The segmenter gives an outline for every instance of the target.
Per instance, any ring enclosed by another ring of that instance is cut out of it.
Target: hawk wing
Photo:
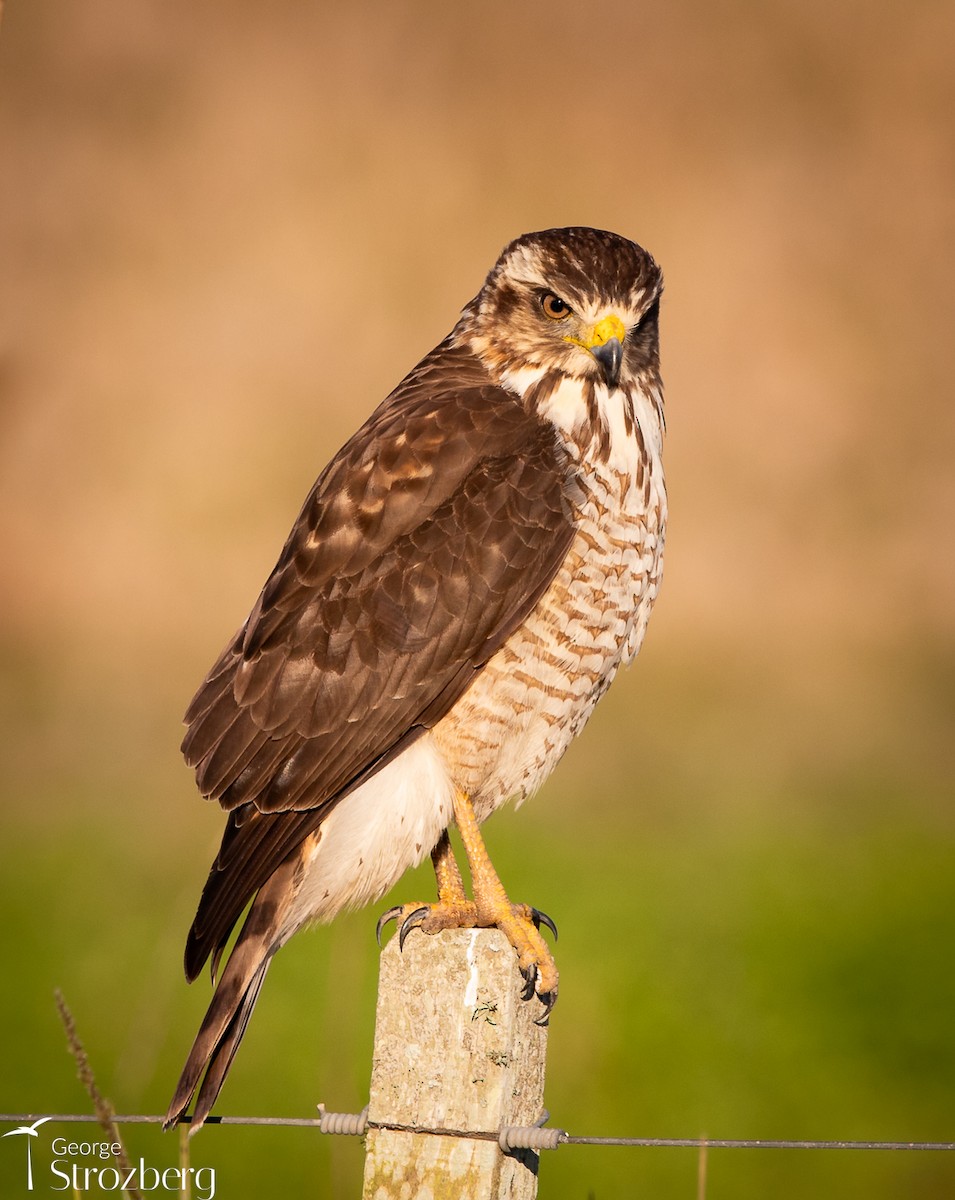
[[[250,617],[216,663],[187,710],[183,750],[203,792],[231,811],[223,842],[204,890],[186,948],[186,976],[194,978],[211,952],[217,957],[247,902],[291,852],[319,826],[333,805],[441,719],[492,655],[527,618],[563,561],[573,535],[574,473],[552,425],[527,412],[516,397],[489,382],[485,368],[467,351],[445,343],[429,355],[383,403],[319,476]]]

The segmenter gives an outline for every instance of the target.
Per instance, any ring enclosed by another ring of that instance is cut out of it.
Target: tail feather
[[[197,1088],[199,1093],[190,1125],[190,1135],[202,1126],[218,1096],[245,1031],[273,955],[290,934],[282,925],[292,894],[291,885],[295,867],[294,858],[285,862],[259,891],[221,977],[187,1060],[163,1123],[164,1130],[177,1123],[185,1112]]]
[[[190,1127],[190,1133],[202,1126],[208,1116],[219,1094],[245,1031],[263,981],[271,961],[271,954],[261,964],[252,978],[230,1022],[212,1054],[198,1093]]]

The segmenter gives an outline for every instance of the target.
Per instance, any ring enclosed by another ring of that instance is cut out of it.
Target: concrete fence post
[[[533,1022],[544,1013],[538,998],[521,999],[522,981],[512,947],[498,930],[452,930],[431,936],[412,931],[401,954],[395,935],[382,952],[369,1109],[363,1200],[414,1200],[419,1197],[447,1200],[532,1200],[537,1194],[538,1152],[528,1150],[502,1151],[496,1137],[505,1126],[533,1126],[542,1116],[547,1030]],[[459,1136],[462,1130],[493,1135],[484,1139]],[[438,1136],[416,1130],[457,1131]]]

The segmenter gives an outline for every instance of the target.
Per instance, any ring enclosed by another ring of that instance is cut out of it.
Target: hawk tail
[[[198,1087],[198,1093],[190,1124],[190,1135],[196,1132],[206,1120],[218,1096],[243,1036],[274,953],[287,938],[288,933],[281,928],[287,904],[287,863],[283,865],[258,892],[222,974],[184,1067],[175,1093],[163,1122],[164,1130],[176,1124],[184,1114]]]

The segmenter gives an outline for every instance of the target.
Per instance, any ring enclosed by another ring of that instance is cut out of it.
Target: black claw
[[[555,991],[554,993],[546,993],[540,994],[539,998],[545,1006],[545,1010],[541,1017],[536,1019],[534,1023],[540,1026],[545,1026],[549,1024],[550,1015],[557,1001],[557,995]]]
[[[413,911],[403,922],[399,931],[399,950],[402,950],[406,939],[411,930],[420,924],[429,911],[429,906],[423,906]]]
[[[390,921],[397,918],[401,911],[401,906],[394,906],[380,915],[376,927],[376,939],[380,948],[382,944],[381,939],[382,932],[386,924]]]
[[[522,999],[527,1000],[531,999],[535,992],[535,986],[538,972],[536,963],[532,963],[526,968],[522,968],[521,973],[525,981],[524,987],[522,990]]]
[[[558,939],[558,931],[555,923],[547,914],[535,908],[531,908],[532,919],[535,926],[538,930],[543,923],[553,934],[556,942]]]

